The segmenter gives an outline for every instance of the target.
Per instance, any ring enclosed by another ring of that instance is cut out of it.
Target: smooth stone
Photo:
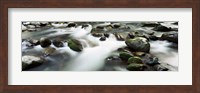
[[[77,25],[74,23],[70,23],[66,26],[69,27],[75,27]]]
[[[131,65],[130,63],[127,67],[127,70],[132,71],[144,71],[145,67],[146,68],[144,64],[131,63]]]
[[[98,40],[103,41],[107,40],[106,39],[106,38],[107,37],[103,36]]]
[[[166,33],[162,34],[161,38],[162,40],[166,40],[170,42],[177,43],[178,43],[178,33],[176,32],[172,33]]]
[[[56,49],[52,47],[47,47],[49,48],[45,48],[43,51],[44,55],[47,56],[52,55],[55,51]]]
[[[128,63],[131,64],[132,63],[143,64],[142,59],[139,57],[133,56],[135,57],[131,57],[128,59]]]
[[[147,52],[147,54],[150,50],[150,45],[147,39],[142,37],[137,37],[133,39],[128,39],[125,41],[126,45],[130,48],[135,52]]]
[[[41,47],[46,48],[44,47],[49,47],[51,45],[51,41],[48,39],[44,37],[40,39],[40,43]]]
[[[130,57],[134,57],[133,56],[131,53],[125,52],[120,52],[119,55],[119,57],[123,60],[127,61]]]
[[[169,69],[159,64],[157,65],[155,65],[154,68],[156,71],[168,71]]]
[[[56,40],[53,40],[53,45],[57,47],[64,47],[64,45],[62,41],[63,40],[58,39],[54,39]]]
[[[82,46],[81,42],[75,39],[70,39],[69,38],[68,43],[69,48],[75,51],[80,52],[83,50],[83,46]]]
[[[171,31],[171,28],[165,27],[167,26],[159,25],[155,27],[151,30],[153,30],[162,32],[166,32]]]
[[[33,68],[40,65],[44,63],[45,61],[43,58],[35,56],[25,55],[27,56],[22,56],[22,70],[25,70]]]

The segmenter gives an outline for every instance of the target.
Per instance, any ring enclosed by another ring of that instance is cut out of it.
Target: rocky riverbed
[[[22,22],[22,71],[178,71],[178,22]]]

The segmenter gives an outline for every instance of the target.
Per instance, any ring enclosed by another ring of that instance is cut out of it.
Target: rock
[[[113,23],[112,26],[114,28],[118,28],[122,25],[119,23]]]
[[[114,33],[115,36],[117,40],[122,41],[126,40],[125,39],[125,36],[121,35],[123,34],[118,33]]]
[[[69,27],[75,27],[77,25],[74,23],[70,23],[66,26]]]
[[[171,28],[165,27],[167,26],[159,25],[155,27],[151,30],[153,30],[163,32],[171,31]]]
[[[128,59],[128,63],[131,64],[132,63],[143,64],[142,59],[139,57],[133,56],[135,57],[131,57]]]
[[[98,40],[103,41],[107,40],[106,39],[106,38],[107,37],[103,36]]]
[[[45,48],[43,52],[45,56],[47,56],[52,55],[55,51],[57,49],[50,47],[46,48]]]
[[[100,37],[103,36],[103,33],[92,33],[92,36],[96,37]]]
[[[143,22],[142,27],[155,27],[161,24],[157,23],[144,23]]]
[[[34,28],[29,28],[28,31],[31,32],[36,31],[36,29]]]
[[[98,26],[95,28],[100,29],[104,29],[104,26]]]
[[[120,52],[119,57],[123,60],[127,61],[130,57],[134,57],[133,56],[131,53],[125,52]]]
[[[51,45],[51,41],[48,39],[44,37],[40,39],[40,43],[41,47],[46,48],[44,47],[49,47]]]
[[[34,29],[36,26],[34,25],[27,25],[28,28]]]
[[[155,65],[154,68],[156,71],[168,71],[169,69],[159,64],[157,65]]]
[[[111,56],[105,59],[106,65],[111,65],[111,66],[115,65],[119,65],[122,64],[122,61],[120,57],[115,55],[113,56]]]
[[[154,32],[151,32],[147,34],[151,35],[154,35],[156,33]]]
[[[150,66],[154,66],[155,65],[160,63],[157,61],[159,61],[157,57],[153,56],[150,54],[144,54],[146,55],[142,57],[142,59],[143,63],[144,63]]]
[[[145,67],[145,65],[144,64],[140,64],[132,63],[128,65],[127,68],[129,71],[144,71]]]
[[[54,41],[53,39],[53,45],[57,47],[64,47],[64,46],[63,42],[59,39],[55,39]]]
[[[154,41],[159,39],[157,36],[153,35],[149,35],[149,39]]]
[[[44,59],[36,56],[25,55],[27,56],[22,56],[22,70],[25,70],[30,69],[34,67],[38,66],[44,63],[46,61]]]
[[[104,33],[104,36],[108,38],[109,36],[109,34],[108,33]]]
[[[38,40],[29,40],[30,43],[35,46],[40,44],[40,41]]]
[[[40,22],[40,26],[46,26],[50,23],[47,22]]]
[[[68,43],[69,48],[75,51],[80,52],[83,50],[83,46],[82,46],[81,42],[75,39],[70,39],[69,38]]]
[[[132,32],[129,32],[126,39],[133,39],[135,36]]]
[[[28,30],[27,29],[27,27],[23,25],[22,26],[22,31]]]
[[[161,38],[162,40],[166,40],[170,42],[177,43],[178,43],[178,33],[176,32],[172,33],[166,33],[162,34]]]
[[[136,52],[133,54],[140,57],[145,56],[145,52]]]
[[[178,22],[175,22],[171,24],[178,25]]]
[[[82,24],[82,28],[85,28],[90,26],[88,24],[84,24],[83,26]]]
[[[32,24],[29,22],[23,22],[21,23],[25,26]]]
[[[125,41],[126,45],[130,48],[135,52],[147,52],[148,53],[150,49],[150,45],[146,38],[141,37],[137,37],[133,39],[128,39]]]

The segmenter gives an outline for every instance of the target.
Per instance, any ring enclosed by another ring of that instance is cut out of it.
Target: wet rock
[[[34,25],[29,25],[26,27],[33,29],[37,26]]]
[[[69,38],[68,43],[69,48],[75,51],[80,52],[83,50],[83,46],[82,46],[81,42],[75,39],[70,39]]]
[[[151,32],[147,34],[151,35],[154,35],[156,33],[154,32]]]
[[[48,39],[44,37],[40,39],[40,43],[41,47],[46,48],[44,47],[49,47],[51,45],[51,41]]]
[[[107,37],[103,36],[98,40],[103,41],[107,40],[106,39],[106,38]]]
[[[27,56],[22,56],[22,70],[26,70],[32,68],[33,68],[42,64],[46,61],[42,58],[35,56],[25,55]]]
[[[159,39],[157,36],[153,35],[149,35],[149,39],[154,41]]]
[[[104,36],[108,38],[109,36],[109,34],[108,33],[104,33]]]
[[[52,55],[55,51],[56,49],[52,47],[47,47],[49,48],[45,48],[43,51],[43,54],[46,56]]]
[[[157,23],[144,23],[143,22],[142,27],[155,27],[161,24]]]
[[[85,28],[90,26],[88,24],[84,24],[83,26],[82,24],[82,28]]]
[[[143,64],[142,59],[140,57],[134,56],[135,57],[131,57],[128,59],[128,63],[131,64],[132,63]]]
[[[112,56],[111,56],[105,59],[106,65],[113,65],[111,66],[115,65],[119,65],[122,64],[122,61],[120,57],[116,55]]]
[[[25,26],[30,25],[30,22],[23,22],[21,23]]]
[[[74,23],[70,23],[66,26],[69,27],[75,27],[77,25]]]
[[[38,40],[36,40],[32,39],[34,40],[29,40],[30,43],[35,46],[40,44],[40,41]]]
[[[118,28],[122,25],[119,23],[113,23],[112,26],[114,28]]]
[[[178,28],[171,28],[172,31],[178,31]]]
[[[156,71],[168,71],[169,69],[159,64],[157,65],[155,65],[154,68]]]
[[[162,25],[159,25],[155,27],[151,30],[153,30],[163,32],[167,32],[172,30],[172,29]]]
[[[23,25],[22,26],[22,31],[28,30],[27,29],[27,27]]]
[[[166,33],[162,34],[161,38],[162,40],[166,40],[170,42],[177,43],[178,43],[178,33],[174,32],[175,33]]]
[[[123,60],[127,61],[130,57],[134,57],[133,56],[131,53],[127,52],[120,52],[119,57]]]
[[[53,45],[57,47],[64,47],[64,45],[61,39],[56,39],[54,40],[53,41]]]
[[[123,41],[127,38],[125,36],[119,33],[114,33],[115,36],[117,40],[122,41]]]
[[[95,28],[100,29],[104,29],[104,26],[98,26]]]
[[[175,22],[171,24],[178,25],[178,22]]]
[[[136,52],[133,54],[140,57],[145,56],[145,52]]]
[[[142,59],[143,63],[144,63],[150,66],[154,66],[155,65],[160,63],[157,61],[159,61],[157,57],[153,56],[150,54],[144,54],[146,55],[142,57]]]
[[[94,33],[96,32],[92,33],[91,32],[92,36],[96,37],[100,37],[104,35],[103,33]]]
[[[144,71],[145,67],[145,65],[144,64],[140,64],[132,63],[127,66],[127,70],[132,71]]]
[[[126,39],[133,39],[135,36],[132,32],[129,32]]]
[[[50,23],[46,22],[42,22],[41,21],[40,26],[46,26]]]
[[[133,39],[128,39],[125,41],[126,45],[130,48],[135,52],[147,52],[148,53],[150,49],[150,45],[146,38],[141,37],[137,37]]]
[[[37,30],[34,28],[29,28],[28,30],[29,32],[33,32]]]

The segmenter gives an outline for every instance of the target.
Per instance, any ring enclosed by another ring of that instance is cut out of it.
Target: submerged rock
[[[45,38],[41,38],[40,41],[40,43],[41,47],[46,48],[44,47],[49,47],[51,45],[51,41],[49,39]]]
[[[70,39],[69,38],[68,43],[69,48],[75,51],[80,52],[83,50],[83,46],[82,46],[81,42],[75,39]]]
[[[132,63],[128,65],[127,68],[129,71],[144,71],[145,67],[146,68],[144,64],[142,64]]]
[[[22,70],[26,70],[40,65],[44,63],[45,61],[43,58],[35,56],[25,55],[27,56],[22,56]]]
[[[157,61],[159,61],[157,57],[153,56],[150,54],[144,54],[146,55],[142,57],[142,61],[146,64],[150,66],[151,66],[155,65],[160,63]]]
[[[115,36],[117,40],[122,41],[124,41],[126,38],[126,36],[120,33],[114,33]]]
[[[171,31],[172,29],[162,25],[159,25],[155,27],[151,30],[153,30],[163,32]]]
[[[111,56],[105,59],[106,65],[113,65],[111,66],[115,65],[119,65],[122,64],[122,61],[120,57],[115,55],[113,56]]]
[[[141,37],[137,37],[133,39],[128,39],[125,41],[126,45],[130,48],[135,52],[147,52],[148,53],[150,49],[150,45],[146,38]]]
[[[92,33],[92,36],[96,37],[100,37],[103,36],[103,33]]]
[[[55,51],[57,49],[50,47],[46,48],[43,50],[44,55],[47,56],[52,55]]]
[[[29,42],[33,45],[35,46],[40,44],[40,41],[38,40],[30,40]]]
[[[162,40],[166,40],[170,42],[177,43],[178,43],[178,33],[174,32],[175,33],[166,33],[162,34],[161,38]]]

